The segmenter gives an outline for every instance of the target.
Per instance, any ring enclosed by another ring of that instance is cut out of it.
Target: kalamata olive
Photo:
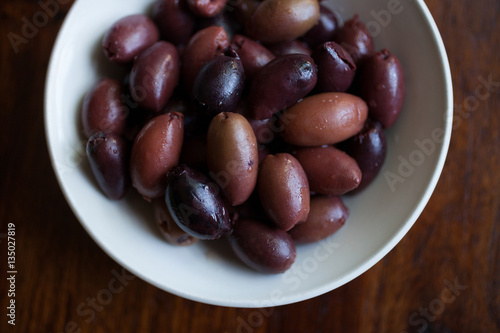
[[[331,146],[326,146],[322,147],[300,148],[294,154],[306,173],[311,191],[320,194],[342,195],[358,187],[361,181],[362,175],[361,171],[355,159],[351,157],[344,152]]]
[[[324,43],[328,41],[332,41],[334,37],[335,32],[338,27],[338,21],[336,15],[328,8],[320,3],[320,12],[318,24],[314,26],[303,36],[300,39],[306,43],[312,48],[315,48],[319,45]]]
[[[234,14],[238,21],[243,23],[244,26],[246,22],[260,4],[262,2],[259,0],[239,0],[237,1],[231,1],[230,3],[232,7],[233,5],[234,10]]]
[[[311,54],[311,50],[308,45],[301,41],[296,39],[292,39],[294,40],[289,40],[267,45],[266,46],[274,55],[278,57],[283,55],[292,54],[302,54],[310,56]]]
[[[183,115],[179,113],[174,112],[158,116],[149,121],[138,134],[134,142],[131,155],[130,168],[132,184],[145,199],[152,199],[164,195],[167,180],[165,176],[168,171],[178,163],[183,141]]]
[[[246,32],[249,37],[264,43],[273,43],[296,38],[304,34],[318,22],[319,14],[319,6],[317,0],[290,0],[286,1],[280,0],[264,0],[255,10],[246,22]]]
[[[200,172],[183,165],[178,165],[171,170],[168,175],[168,182],[166,190],[165,199],[167,206],[172,217],[179,227],[187,233],[197,238],[206,240],[219,238],[232,231],[232,224],[230,219],[228,210],[220,194],[220,191],[216,184],[210,181],[205,175]]]
[[[317,70],[312,58],[308,56],[299,54],[292,54],[279,57],[270,62],[258,71],[251,83],[248,98],[252,106],[254,119],[262,119],[271,118],[273,114],[294,104],[309,93],[315,87],[317,80]]]
[[[355,15],[352,19],[346,21],[342,27],[338,29],[335,35],[334,41],[341,45],[350,54],[356,65],[358,65],[367,57],[373,54],[375,52],[373,38],[363,22],[359,20],[358,15]]]
[[[179,80],[179,56],[176,47],[171,43],[164,41],[159,41],[141,53],[136,59],[130,75],[130,90],[133,98],[141,107],[155,111],[160,111],[165,105],[171,96]]]
[[[377,175],[382,167],[386,156],[386,136],[381,124],[375,121],[368,120],[365,125],[362,131],[353,137],[342,143],[340,147],[342,149],[356,160],[362,173],[362,179],[360,184],[356,189],[349,193],[350,194],[358,193],[369,185]]]
[[[312,56],[318,67],[318,80],[316,88],[320,92],[344,92],[350,87],[353,81],[357,68],[348,52],[338,44],[334,42],[326,42],[316,48]]]
[[[248,266],[260,272],[267,273],[282,273],[289,269],[295,261],[296,255],[296,250],[294,242],[290,235],[284,231],[267,225],[259,221],[246,219],[237,221],[235,224],[233,233],[228,237],[233,250],[238,257]]]
[[[242,35],[234,35],[231,46],[238,54],[241,60],[244,70],[246,78],[252,79],[257,71],[268,63],[275,58],[274,54],[265,47],[249,38]]]
[[[111,133],[106,134],[102,132],[98,132],[91,136],[87,143],[86,152],[93,174],[99,186],[106,196],[113,200],[117,200],[123,197],[130,185],[130,181],[128,169],[129,157],[129,148],[126,141],[121,137],[115,134]]]
[[[147,15],[142,14],[138,14],[125,17],[116,22],[106,33],[102,41],[102,46],[105,54],[110,61],[119,64],[125,64],[129,63],[144,50],[152,45],[159,40],[159,31],[155,24]]]
[[[157,198],[152,201],[154,211],[155,221],[158,228],[165,240],[169,243],[173,245],[180,246],[186,246],[191,245],[196,243],[199,239],[188,234],[184,231],[176,224],[171,215],[166,205],[164,198]]]
[[[82,107],[82,122],[85,134],[88,138],[98,131],[106,133],[114,133],[121,135],[125,129],[127,121],[128,109],[123,99],[124,91],[119,81],[107,78],[104,78],[92,87],[90,91],[85,96]]]
[[[256,184],[258,172],[258,154],[256,138],[250,125],[246,118],[239,114],[228,112],[219,114],[213,118],[210,124],[207,135],[207,161],[211,176],[218,184],[221,188],[230,205],[234,206],[239,205],[246,201],[254,190]]]
[[[306,221],[297,225],[288,232],[295,241],[299,243],[309,243],[321,240],[333,234],[341,228],[345,223],[349,215],[349,210],[343,203],[340,197],[336,196],[315,196],[311,198],[309,215]]]
[[[268,155],[261,164],[259,168],[258,185],[259,196],[263,207],[266,213],[278,228],[286,231],[290,229],[299,222],[306,220],[309,212],[310,194],[307,177],[300,163],[291,155],[287,153],[273,155]]]
[[[291,144],[299,146],[316,146],[327,145],[337,143],[347,139],[355,135],[362,129],[368,113],[368,107],[362,99],[356,96],[350,94],[338,92],[330,92],[310,96],[305,98],[300,102],[284,111],[280,119],[280,123],[283,128],[281,134],[285,141]]]
[[[228,35],[222,27],[212,26],[199,31],[192,36],[183,53],[181,71],[182,78],[186,91],[192,92],[194,82],[199,72],[207,62],[223,52],[229,45]]]
[[[189,10],[184,0],[156,0],[153,7],[153,18],[159,28],[161,34],[164,39],[176,45],[187,43],[193,32],[195,27],[195,18]]]
[[[238,56],[234,50],[228,49],[225,53],[217,56],[208,62],[200,71],[197,76],[193,86],[193,95],[194,99],[207,114],[213,116],[221,112],[231,112],[236,106],[243,92],[245,79],[243,66]]]
[[[376,54],[366,60],[363,66],[359,80],[360,90],[360,96],[368,103],[370,117],[380,122],[384,128],[389,128],[395,123],[399,116],[403,106],[405,94],[405,81],[402,67],[397,57],[386,49],[376,53]]]
[[[213,17],[219,14],[224,8],[228,1],[229,0],[187,0],[187,3],[190,9],[196,16],[205,17]]]

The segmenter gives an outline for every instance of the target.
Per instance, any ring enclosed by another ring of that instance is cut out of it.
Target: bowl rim
[[[289,296],[284,296],[279,303],[275,303],[270,300],[264,300],[259,302],[244,300],[210,299],[165,286],[158,283],[118,258],[108,246],[100,240],[84,221],[70,198],[68,190],[65,186],[61,173],[58,171],[53,144],[55,139],[49,128],[49,110],[51,98],[50,94],[52,86],[57,79],[56,74],[56,59],[55,55],[61,49],[66,28],[81,5],[84,1],[77,1],[71,7],[59,31],[51,53],[45,82],[44,101],[44,125],[46,141],[52,167],[59,185],[66,201],[82,226],[91,237],[105,253],[121,266],[141,279],[158,288],[173,294],[190,300],[212,305],[246,308],[257,308],[271,306],[279,306],[302,301],[318,296],[333,290],[351,281],[368,270],[384,257],[399,243],[416,221],[424,209],[434,191],[443,170],[451,140],[452,128],[451,122],[445,122],[444,134],[437,161],[436,166],[425,192],[421,195],[418,203],[407,220],[384,246],[380,248],[367,260],[363,264],[336,280],[305,292]],[[431,31],[434,44],[440,56],[440,66],[443,71],[446,95],[446,109],[445,113],[447,117],[453,117],[453,90],[450,66],[445,46],[437,26],[427,6],[423,0],[416,0],[417,7],[423,16]]]

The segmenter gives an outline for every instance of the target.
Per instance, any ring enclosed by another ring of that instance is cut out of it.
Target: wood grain
[[[43,123],[43,94],[46,71],[53,43],[72,2],[62,5],[55,16],[15,52],[8,37],[9,31],[20,35],[24,17],[31,19],[40,9],[36,1],[4,0],[0,3],[0,93],[1,99],[0,124],[0,232],[5,234],[8,223],[15,223],[17,228],[17,267],[16,295],[17,313],[15,328],[6,324],[7,284],[2,274],[0,285],[0,332],[300,332],[500,332],[500,115],[500,87],[496,88],[475,107],[470,107],[482,78],[500,82],[500,2],[496,0],[430,0],[426,2],[441,32],[449,57],[454,84],[455,120],[452,141],[443,174],[429,203],[415,225],[393,251],[366,273],[341,288],[310,300],[282,307],[261,309],[240,309],[211,306],[185,300],[162,291],[136,278],[123,280],[122,287],[104,306],[90,310],[92,298],[105,297],[103,291],[122,269],[97,246],[80,225],[66,203],[53,173],[47,151]],[[0,239],[2,273],[6,259],[4,239]]]

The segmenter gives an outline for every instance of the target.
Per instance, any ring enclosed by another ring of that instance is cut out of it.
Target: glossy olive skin
[[[268,155],[262,162],[259,167],[258,185],[258,191],[262,206],[268,216],[278,228],[286,231],[291,229],[295,225],[300,222],[306,220],[309,212],[310,198],[310,192],[306,174],[297,159],[287,153],[273,155]]]
[[[356,65],[358,65],[366,58],[374,53],[375,49],[373,39],[370,33],[363,22],[359,20],[358,14],[351,19],[346,21],[342,27],[338,29],[333,40],[346,49],[349,54],[350,54]]]
[[[182,44],[186,44],[189,40],[195,28],[195,19],[193,15],[189,10],[184,0],[155,0],[153,7],[153,12],[152,16],[160,31],[162,38],[176,45]]]
[[[344,152],[331,146],[302,148],[295,151],[294,155],[300,163],[306,173],[311,191],[319,194],[340,195],[344,194],[358,187],[362,178],[362,173],[355,159],[351,157]]]
[[[284,140],[291,144],[299,146],[319,146],[333,144],[343,141],[355,135],[362,129],[368,114],[368,107],[362,99],[356,96],[350,94],[338,92],[331,92],[314,95],[304,98],[301,102],[296,104],[283,112],[279,120],[283,130],[281,134]]]
[[[294,241],[285,231],[271,227],[261,222],[254,220],[247,219],[236,221],[233,233],[228,237],[233,250],[238,257],[248,266],[260,272],[267,273],[282,273],[289,269],[295,261],[296,255],[296,250]]]
[[[106,134],[102,132],[98,132],[87,141],[86,152],[91,168],[93,174],[100,188],[108,198],[115,200],[121,199],[124,195],[130,186],[130,180],[128,168],[129,158],[129,148],[128,144],[122,137],[112,133]]]
[[[130,75],[130,90],[133,98],[141,107],[158,112],[163,108],[173,93],[174,89],[178,85],[180,68],[178,51],[174,45],[168,42],[162,41],[156,43],[141,53],[136,59]]]
[[[334,37],[336,31],[339,26],[337,18],[335,14],[328,8],[320,3],[320,12],[318,24],[314,26],[303,36],[300,39],[306,43],[312,48],[315,48],[319,45],[324,43],[328,41],[332,41]]]
[[[148,200],[164,195],[167,181],[165,175],[171,169],[178,163],[183,141],[183,115],[177,112],[173,112],[158,116],[149,121],[138,134],[133,144],[130,163],[130,170],[133,185],[144,198]]]
[[[187,3],[190,9],[196,16],[205,17],[213,17],[219,14],[224,8],[228,1],[229,0],[187,0]]]
[[[376,53],[376,54],[366,60],[363,66],[359,80],[360,90],[360,96],[368,103],[370,117],[378,121],[387,129],[394,125],[400,114],[404,103],[405,93],[405,82],[403,70],[400,62],[397,57],[386,49]]]
[[[256,138],[250,125],[246,118],[239,114],[229,112],[219,114],[213,118],[210,124],[207,135],[207,163],[210,171],[209,175],[214,179],[221,188],[229,204],[232,206],[240,205],[248,199],[252,193],[256,185],[258,172],[258,154]]]
[[[346,50],[338,44],[334,42],[326,42],[316,48],[312,56],[318,67],[318,82],[316,88],[319,92],[345,92],[351,85],[355,76],[357,68],[352,58]]]
[[[265,47],[253,40],[242,35],[235,35],[232,40],[232,44],[231,45],[238,54],[242,62],[245,74],[246,77],[251,80],[255,75],[258,70],[259,70],[275,58],[275,55]]]
[[[158,198],[152,201],[153,206],[155,221],[158,228],[165,240],[169,243],[173,245],[180,246],[188,246],[196,243],[199,239],[188,234],[184,231],[176,224],[167,208],[164,198]]]
[[[358,193],[367,187],[375,178],[378,174],[384,163],[387,149],[386,136],[381,124],[375,121],[368,120],[365,125],[362,131],[353,137],[347,140],[340,145],[340,148],[356,160],[362,173],[362,179],[360,184],[356,189],[349,193],[350,194]]]
[[[310,48],[303,42],[294,38],[293,40],[289,40],[277,43],[272,44],[268,44],[267,47],[276,57],[289,54],[302,54],[310,56],[312,52]]]
[[[113,62],[122,65],[130,63],[136,56],[159,40],[159,31],[155,24],[147,15],[142,14],[138,14],[125,17],[116,22],[106,33],[102,41],[102,47],[107,58]]]
[[[123,97],[125,93],[120,82],[108,78],[104,78],[94,85],[85,96],[82,107],[81,117],[85,136],[89,138],[95,133],[101,131],[105,133],[114,133],[120,135],[125,131],[128,114],[128,110],[127,106],[124,102]]]
[[[207,62],[223,52],[229,45],[228,35],[222,27],[212,26],[201,30],[194,34],[190,39],[183,53],[182,59],[181,74],[185,89],[188,92],[192,92],[194,82],[199,72]]]
[[[318,22],[319,14],[319,6],[317,0],[264,0],[255,10],[246,22],[245,32],[248,36],[263,43],[274,43],[296,38],[304,34]]]
[[[315,196],[311,198],[309,218],[304,222],[297,225],[288,232],[296,243],[309,243],[316,242],[330,236],[340,229],[345,223],[349,215],[349,210],[343,203],[340,197],[336,196]]]
[[[258,120],[270,118],[277,112],[291,106],[309,93],[313,89],[317,82],[317,70],[312,58],[306,55],[298,54],[292,54],[279,57],[270,62],[260,70],[257,73],[251,83],[248,96],[249,101],[253,110],[253,118]]]
[[[238,56],[233,50],[230,49],[223,54],[217,56],[208,62],[200,71],[197,76],[193,86],[193,97],[203,111],[210,116],[214,116],[221,112],[230,112],[234,110],[243,93],[245,78],[243,66]]]
[[[165,201],[170,213],[172,217],[179,227],[187,233],[197,238],[205,240],[210,240],[219,238],[232,231],[232,225],[226,205],[216,184],[210,181],[205,175],[200,172],[183,165],[178,165],[171,170],[168,175],[168,183],[165,194]]]

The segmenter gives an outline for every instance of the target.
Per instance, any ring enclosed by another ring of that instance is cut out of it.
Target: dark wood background
[[[385,258],[364,274],[341,288],[310,300],[291,305],[265,309],[240,309],[211,306],[182,299],[162,291],[136,278],[125,281],[127,285],[106,304],[91,311],[90,303],[122,269],[93,242],[71,212],[59,188],[49,161],[43,126],[43,97],[45,76],[51,50],[59,28],[73,1],[65,1],[57,14],[15,53],[7,37],[9,31],[20,35],[24,17],[30,19],[40,8],[36,1],[18,0],[1,0],[0,5],[0,139],[0,233],[6,233],[8,223],[16,223],[17,232],[16,327],[7,325],[6,240],[1,238],[0,291],[0,332],[108,332],[418,332],[500,332],[500,15],[500,0],[426,0],[442,34],[449,56],[454,85],[456,123],[446,164],[438,185],[424,212],[404,239]],[[481,77],[497,82],[488,98],[479,99],[476,91]]]

